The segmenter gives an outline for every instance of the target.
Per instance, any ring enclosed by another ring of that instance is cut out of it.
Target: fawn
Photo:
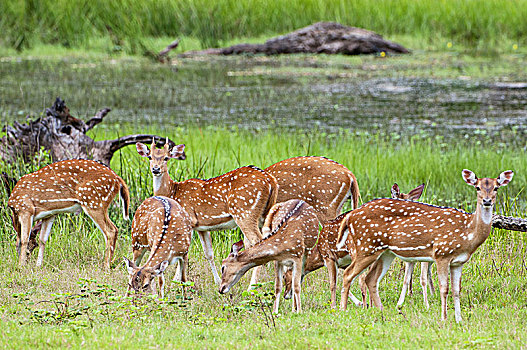
[[[274,313],[278,313],[280,295],[282,288],[282,277],[286,268],[292,268],[293,292],[293,311],[301,312],[300,292],[301,288],[301,278],[307,253],[317,244],[319,222],[315,210],[302,200],[295,199],[276,204],[270,211],[265,221],[263,228],[268,233],[263,240],[248,248],[243,251],[239,252],[244,243],[240,242],[235,243],[230,254],[222,263],[222,280],[219,290],[221,294],[227,293],[236,282],[251,268],[262,265],[270,261],[275,261],[275,300],[273,308]]]

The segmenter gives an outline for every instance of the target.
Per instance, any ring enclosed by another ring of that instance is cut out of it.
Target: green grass
[[[266,325],[265,317],[257,302],[266,303],[272,299],[272,285],[266,282],[256,297],[243,294],[248,282],[247,276],[234,287],[232,296],[219,296],[198,240],[194,240],[191,248],[189,278],[194,284],[183,299],[179,287],[173,286],[164,301],[149,300],[135,304],[121,297],[126,287],[126,271],[119,263],[121,256],[131,256],[129,231],[130,223],[123,220],[117,205],[111,207],[111,217],[120,229],[115,270],[105,272],[100,268],[104,243],[102,236],[85,216],[64,215],[56,219],[42,269],[34,267],[35,255],[27,267],[17,267],[13,236],[4,193],[0,210],[0,244],[2,279],[0,297],[4,302],[0,308],[0,346],[17,348],[83,346],[102,348],[155,346],[233,348],[270,348],[286,347],[301,348],[398,347],[508,348],[526,346],[527,338],[522,326],[527,318],[527,272],[524,233],[496,230],[465,266],[461,301],[464,324],[455,325],[451,303],[448,322],[439,321],[440,303],[438,295],[433,296],[430,311],[424,309],[418,283],[414,281],[414,295],[408,297],[400,314],[395,307],[402,280],[402,263],[396,262],[381,285],[381,296],[386,308],[384,312],[351,308],[348,312],[330,311],[327,272],[322,269],[306,277],[302,297],[305,311],[301,316],[290,313],[290,301],[282,302],[280,313],[275,319],[276,327]],[[344,132],[340,134],[308,133],[252,132],[243,130],[184,126],[171,129],[167,136],[187,145],[187,161],[170,161],[170,172],[173,178],[208,177],[220,174],[241,165],[252,164],[264,167],[287,157],[310,154],[325,155],[346,165],[358,178],[363,201],[389,194],[389,188],[396,180],[404,192],[423,182],[428,185],[423,201],[474,210],[475,192],[460,179],[461,168],[473,169],[478,176],[497,176],[501,170],[514,169],[516,174],[510,185],[500,190],[497,211],[504,214],[525,217],[525,178],[527,162],[519,147],[495,144],[492,139],[477,142],[465,141],[446,145],[439,139],[378,137]],[[151,178],[146,161],[130,147],[116,155],[111,166],[130,185],[133,211],[151,192]],[[231,243],[241,238],[238,230],[212,234],[217,266],[228,253]],[[39,166],[16,164],[2,166],[16,176]],[[261,281],[272,281],[273,269],[267,266]],[[97,133],[97,139],[113,137],[115,131]],[[66,313],[61,303],[70,298]],[[105,284],[96,286],[95,282],[82,282],[84,278]],[[77,298],[83,284],[85,297]],[[358,288],[354,285],[353,292],[358,296]],[[40,165],[48,161],[43,155]],[[161,133],[161,129],[146,130]]]
[[[521,46],[526,44],[524,34],[527,30],[527,25],[524,20],[527,16],[527,0],[443,0],[439,1],[429,0],[418,1],[408,0],[329,0],[285,0],[263,1],[182,0],[144,1],[121,0],[112,2],[97,0],[53,1],[7,0],[0,3],[0,13],[4,14],[0,27],[1,33],[0,44],[20,50],[42,43],[73,47],[83,46],[97,38],[106,37],[111,41],[110,51],[124,51],[136,54],[150,50],[150,38],[169,37],[191,37],[197,39],[202,47],[216,46],[238,38],[269,36],[284,33],[320,21],[335,21],[372,30],[389,37],[409,35],[419,38],[426,43],[437,42],[437,38],[444,38],[449,41],[483,49],[500,45],[504,41],[512,41]]]

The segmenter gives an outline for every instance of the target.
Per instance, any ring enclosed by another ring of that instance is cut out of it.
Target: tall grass
[[[429,41],[441,36],[473,46],[483,44],[492,45],[505,38],[525,43],[525,33],[527,29],[527,0],[287,0],[260,1],[256,0],[239,1],[235,0],[147,0],[143,1],[125,0],[112,1],[96,0],[5,0],[0,3],[0,10],[2,14],[0,42],[18,49],[30,46],[37,42],[75,46],[84,43],[91,38],[106,36],[111,38],[117,49],[125,45],[128,51],[141,51],[144,37],[170,36],[174,37],[187,36],[198,38],[203,46],[215,46],[226,40],[243,37],[267,36],[287,32],[320,21],[335,21],[376,31],[384,35],[418,35]]]

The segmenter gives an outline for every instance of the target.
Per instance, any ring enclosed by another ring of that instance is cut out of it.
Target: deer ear
[[[149,156],[149,152],[148,148],[145,144],[138,142],[137,141],[136,146],[137,152],[143,157],[147,157]]]
[[[395,182],[391,189],[391,192],[392,198],[399,198],[400,194],[400,190],[398,184],[396,183]]]
[[[478,179],[475,174],[471,171],[467,169],[464,169],[462,172],[462,176],[466,183],[470,185],[475,186],[477,182]]]
[[[124,266],[126,267],[129,274],[131,275],[133,274],[135,269],[137,269],[137,267],[134,262],[131,261],[125,257],[123,257]]]
[[[408,193],[408,199],[415,201],[419,199],[423,192],[425,185],[426,184],[422,184],[412,190]]]
[[[505,186],[512,180],[514,173],[513,171],[509,170],[502,172],[498,178],[497,179],[498,184],[501,186]]]
[[[241,240],[233,244],[231,250],[231,254],[235,257],[237,257],[239,251],[243,248],[244,248],[244,244],[243,240]]]
[[[169,265],[169,261],[167,260],[166,260],[162,262],[155,267],[153,272],[154,276],[158,276],[158,275],[162,274]]]
[[[170,157],[173,158],[180,160],[185,160],[186,158],[185,151],[184,153],[185,145],[186,144],[181,144],[173,147],[169,154]]]

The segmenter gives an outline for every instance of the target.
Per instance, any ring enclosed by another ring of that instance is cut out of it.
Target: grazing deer
[[[132,225],[132,239],[133,261],[123,258],[129,274],[129,282],[127,294],[133,289],[137,293],[150,293],[155,292],[154,285],[154,279],[158,276],[159,292],[159,297],[164,298],[164,271],[168,265],[178,262],[181,267],[174,277],[174,281],[187,282],[186,272],[188,265],[188,253],[193,229],[193,225],[189,214],[175,201],[169,198],[161,196],[156,196],[147,199],[140,205],[135,214]],[[151,247],[149,258],[142,267],[138,266],[148,247]]]
[[[66,212],[75,212],[81,208],[90,217],[98,228],[103,232],[106,243],[106,248],[104,261],[105,267],[109,268],[114,252],[118,230],[108,216],[108,207],[119,192],[123,207],[123,218],[128,219],[129,197],[129,192],[125,182],[108,167],[92,160],[66,160],[51,164],[35,172],[24,176],[18,181],[9,198],[8,205],[12,211],[12,218],[14,227],[17,233],[17,250],[19,254],[19,264],[24,265],[27,259],[28,251],[28,245],[32,224],[38,220],[43,220],[39,238],[39,253],[36,266],[42,265],[45,245],[50,233],[55,215]]]
[[[314,156],[302,156],[287,159],[274,164],[263,170],[276,177],[280,190],[278,194],[277,203],[284,202],[291,199],[300,199],[311,205],[316,212],[320,222],[323,223],[336,217],[340,212],[345,201],[350,197],[352,198],[352,208],[357,208],[359,200],[359,189],[357,181],[353,173],[343,165],[324,157]]]
[[[493,207],[498,188],[506,185],[513,179],[513,172],[509,170],[501,173],[498,178],[488,178],[478,179],[472,171],[464,169],[462,173],[464,181],[477,189],[477,203],[476,212],[471,214],[453,208],[441,207],[396,199],[383,199],[373,200],[347,215],[339,232],[338,245],[343,246],[349,235],[351,243],[349,247],[352,262],[344,272],[341,299],[341,309],[345,311],[350,286],[354,279],[378,259],[382,265],[382,272],[376,279],[367,277],[366,282],[376,307],[383,308],[377,292],[378,284],[396,256],[405,261],[415,261],[436,262],[442,305],[442,319],[446,321],[447,313],[448,275],[450,269],[456,322],[461,322],[460,293],[462,267],[476,250],[487,238],[491,231]]]
[[[166,143],[162,149],[157,149],[153,142],[150,151],[143,143],[136,143],[138,154],[144,157],[148,157],[153,178],[154,196],[162,195],[176,200],[190,216],[193,224],[193,229],[198,232],[204,250],[205,256],[211,267],[216,285],[221,281],[216,270],[211,238],[209,231],[214,231],[234,228],[238,226],[244,234],[246,246],[251,246],[262,238],[259,226],[260,221],[275,203],[278,192],[278,186],[276,180],[273,176],[254,166],[247,166],[236,169],[223,175],[206,180],[198,179],[191,179],[180,182],[173,181],[168,172],[167,162],[171,158],[181,158],[184,153],[184,145],[177,145],[171,151]],[[257,283],[258,269],[253,272],[252,284]]]
[[[222,278],[219,293],[226,294],[236,282],[251,268],[265,264],[270,261],[275,261],[275,299],[273,312],[278,313],[280,295],[282,288],[282,279],[285,269],[292,268],[293,292],[293,311],[301,312],[300,292],[301,288],[301,279],[307,254],[316,244],[318,236],[318,227],[319,223],[316,211],[309,205],[302,200],[295,199],[276,204],[270,211],[266,219],[263,227],[268,234],[264,239],[253,246],[239,253],[242,242],[234,243],[231,253],[222,263]]]
[[[309,273],[319,269],[324,266],[328,268],[331,296],[331,307],[336,309],[336,295],[337,273],[338,268],[345,269],[351,262],[351,258],[347,249],[337,247],[337,242],[338,232],[343,220],[351,211],[349,211],[324,224],[318,240],[316,248],[310,251],[306,261],[306,265],[302,279]],[[401,193],[397,184],[392,187],[392,197],[411,200],[417,200],[421,195],[424,188],[424,184],[417,187],[407,194]],[[362,302],[352,294],[349,295],[355,305],[366,305],[366,284],[362,278],[360,281],[361,290],[363,295]],[[287,299],[291,297],[291,275],[289,272],[285,274],[285,283],[286,287],[285,298]]]

